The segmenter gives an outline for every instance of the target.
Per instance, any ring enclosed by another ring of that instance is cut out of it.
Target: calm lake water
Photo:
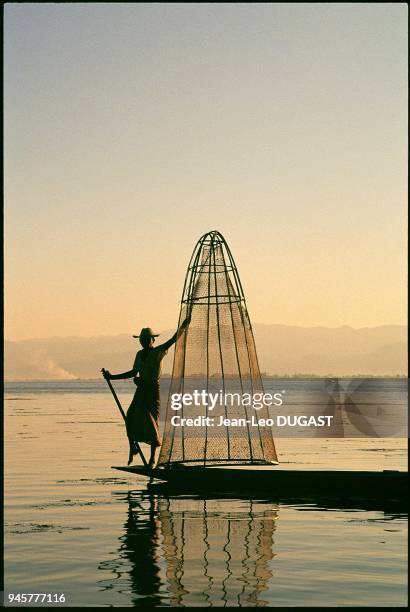
[[[401,607],[407,605],[407,515],[382,509],[336,508],[308,503],[277,504],[271,500],[269,490],[253,500],[238,493],[225,497],[170,494],[160,486],[149,488],[145,479],[109,469],[111,465],[126,465],[128,448],[121,417],[104,382],[62,383],[12,383],[6,385],[5,416],[5,594],[16,593],[65,594],[65,605],[78,606],[385,606]],[[406,440],[399,438],[369,439],[280,439],[276,440],[279,459],[285,465],[311,464],[335,467],[367,467],[379,469],[406,469]],[[128,404],[134,387],[122,382],[116,385],[125,408]]]

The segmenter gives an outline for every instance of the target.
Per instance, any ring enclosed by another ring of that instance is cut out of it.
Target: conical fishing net
[[[252,425],[252,417],[257,420],[270,417],[266,405],[257,410],[248,403],[262,394],[263,390],[252,329],[238,272],[228,245],[220,233],[213,231],[202,236],[195,248],[188,267],[182,296],[179,325],[190,315],[190,323],[176,341],[172,378],[166,411],[163,441],[158,462],[159,467],[183,463],[203,465],[238,463],[269,463],[277,461],[271,427]],[[188,394],[192,397],[194,391],[202,394],[197,405],[176,405],[175,399],[176,395]],[[179,424],[186,418],[208,417],[213,419],[213,426],[208,421],[194,426],[176,425],[171,421],[177,415]],[[210,393],[221,400],[213,407],[204,404],[203,399],[208,398]],[[223,419],[238,420],[240,426],[220,424]]]

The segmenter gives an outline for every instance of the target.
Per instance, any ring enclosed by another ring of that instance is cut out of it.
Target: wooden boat
[[[179,466],[168,469],[159,467],[149,470],[139,466],[113,466],[113,468],[133,474],[145,476],[151,480],[165,481],[180,488],[198,491],[232,491],[236,489],[274,494],[279,498],[292,496],[297,497],[303,496],[308,497],[324,495],[345,499],[359,498],[393,500],[407,500],[407,472],[389,470],[375,471],[321,469],[285,469],[273,466],[251,466],[227,466],[185,467]]]

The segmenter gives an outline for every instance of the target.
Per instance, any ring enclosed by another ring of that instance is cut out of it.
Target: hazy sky
[[[407,13],[406,4],[23,4],[5,6],[5,258],[6,338],[13,339],[50,336],[111,334],[134,331],[147,325],[160,329],[176,326],[186,266],[197,238],[210,229],[224,233],[238,265],[252,322],[357,327],[406,322],[406,289]]]

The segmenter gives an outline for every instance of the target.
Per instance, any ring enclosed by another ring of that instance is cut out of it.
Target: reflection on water
[[[15,386],[5,403],[5,589],[6,593],[65,593],[67,607],[234,606],[406,606],[406,517],[386,507],[352,507],[347,499],[336,507],[321,500],[282,500],[278,511],[276,492],[265,490],[263,499],[248,499],[239,489],[229,497],[179,495],[162,486],[148,487],[146,479],[112,471],[109,466],[123,464],[127,456],[127,443],[121,419],[109,393],[94,392],[93,385],[84,382],[76,393],[66,383],[52,390],[46,385],[38,389]],[[406,469],[406,441],[398,438],[374,439],[279,439],[277,443],[282,467],[312,466],[361,469]],[[131,396],[120,395],[125,406]]]
[[[120,593],[124,593],[124,584],[132,584],[132,590],[140,599],[133,600],[133,604],[154,606],[162,602],[159,595],[160,585],[160,569],[158,563],[158,550],[160,529],[156,511],[157,501],[155,497],[151,495],[145,496],[143,491],[130,492],[126,495],[128,502],[126,520],[124,524],[124,534],[120,539],[119,557],[113,561],[101,562],[99,569],[108,571],[114,575],[100,584],[105,589],[117,589]]]
[[[272,578],[273,538],[279,508],[274,504],[250,500],[191,499],[183,497],[167,497],[144,491],[129,491],[127,498],[127,514],[117,558],[113,561],[103,561],[98,569],[110,572],[110,576],[99,583],[103,589],[115,589],[121,593],[131,585],[133,606],[142,606],[163,604],[165,598],[171,606],[211,606],[216,605],[251,606],[268,606],[268,601],[263,599],[263,593],[268,587],[268,581]]]

